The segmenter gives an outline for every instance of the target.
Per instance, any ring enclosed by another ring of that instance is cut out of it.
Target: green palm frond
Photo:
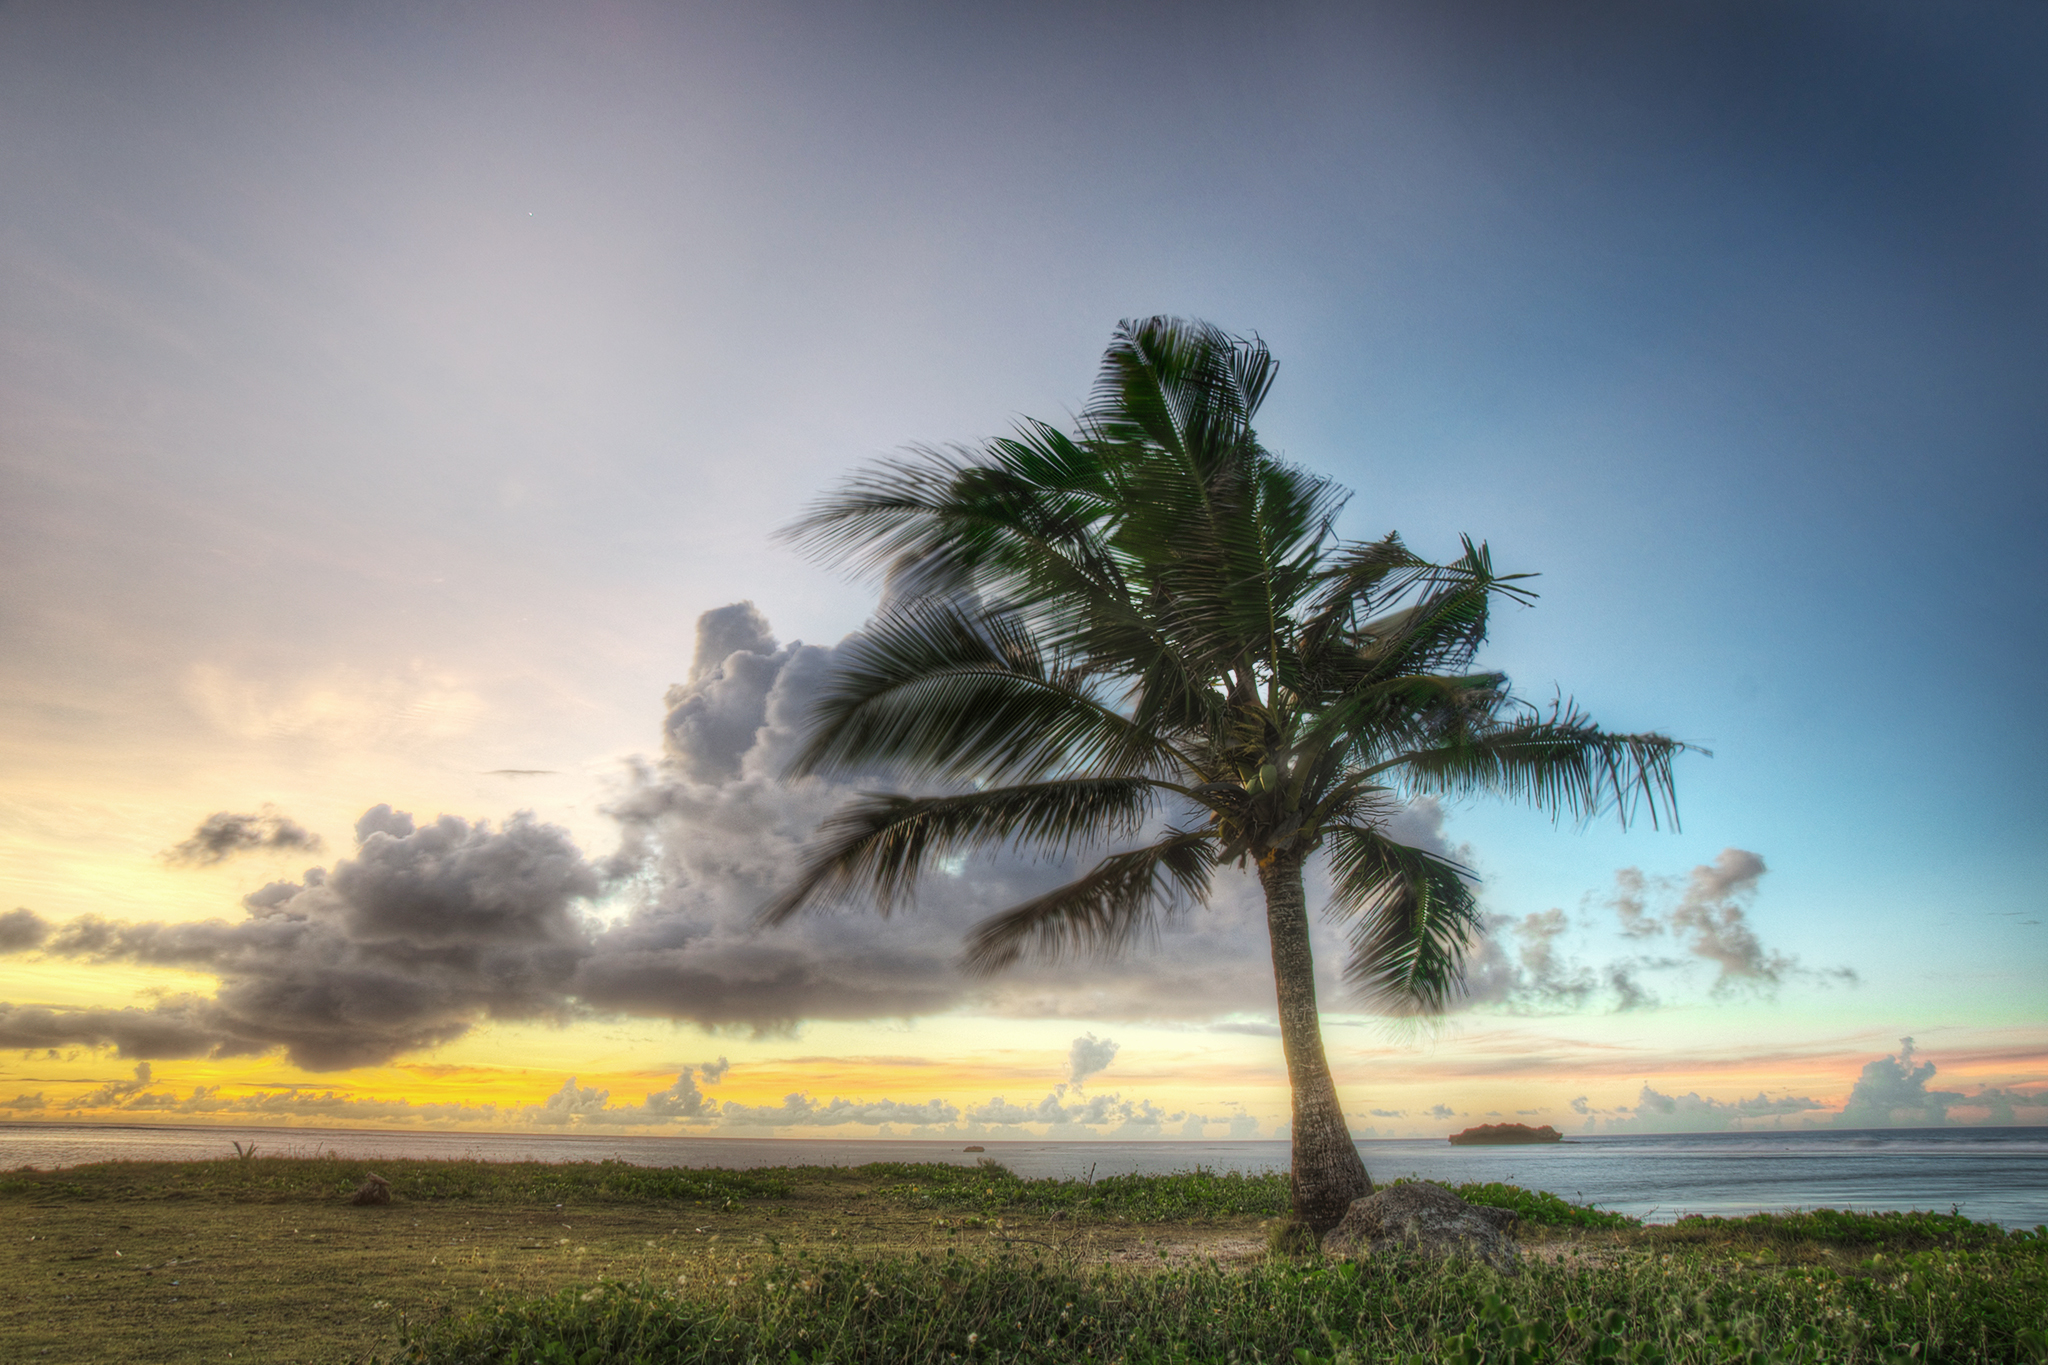
[[[1006,845],[1058,856],[1082,844],[1131,838],[1162,792],[1145,779],[1093,777],[1001,787],[985,791],[921,798],[871,792],[842,807],[825,822],[793,885],[757,913],[762,923],[781,923],[807,908],[870,894],[884,915],[913,893],[920,874],[936,860],[961,852]]]
[[[912,599],[876,616],[859,640],[846,646],[840,667],[814,707],[809,740],[791,767],[792,774],[889,770],[949,779],[1031,779],[1082,768],[1102,773],[1162,772],[1174,766],[1174,754],[1159,739],[1089,693],[1085,675],[1042,647],[1016,617],[942,597]]]
[[[1112,573],[1099,536],[1118,506],[1114,474],[1097,455],[1045,423],[1026,423],[1015,436],[992,442],[982,450],[924,447],[865,468],[819,501],[781,534],[821,559],[867,575],[915,568],[921,579],[947,591],[972,589],[992,576],[1035,584],[1055,595]]]
[[[1708,752],[1660,734],[1610,734],[1568,704],[1561,704],[1547,717],[1485,727],[1380,762],[1375,772],[1398,775],[1413,792],[1459,796],[1490,793],[1524,801],[1557,817],[1585,822],[1612,810],[1626,827],[1643,810],[1655,829],[1667,820],[1678,826],[1673,761],[1681,752]]]
[[[1201,831],[1174,830],[1149,847],[1109,855],[1081,878],[984,921],[969,938],[963,963],[977,975],[993,974],[1029,955],[1054,962],[1070,954],[1118,952],[1158,923],[1162,916],[1207,899],[1215,855],[1209,834]]]
[[[1355,922],[1350,932],[1351,954],[1344,975],[1368,1003],[1395,1014],[1438,1013],[1454,998],[1461,982],[1464,956],[1484,929],[1466,869],[1451,860],[1394,841],[1372,826],[1345,824],[1327,830],[1332,879],[1332,912]]]

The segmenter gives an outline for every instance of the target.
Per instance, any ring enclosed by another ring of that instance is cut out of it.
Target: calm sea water
[[[2048,1128],[2007,1128],[1590,1136],[1552,1145],[1499,1148],[1454,1148],[1440,1140],[1376,1140],[1358,1144],[1376,1182],[1407,1175],[1450,1181],[1506,1181],[1662,1223],[1688,1213],[1725,1214],[1819,1207],[1877,1210],[1957,1208],[1968,1217],[2019,1228],[2048,1224]],[[558,1161],[616,1159],[640,1165],[739,1168],[781,1165],[850,1165],[876,1161],[976,1161],[958,1142],[786,1140],[396,1132],[349,1130],[0,1124],[0,1170],[29,1165],[45,1168],[111,1160],[182,1160],[232,1156],[231,1142],[256,1143],[260,1154]],[[1026,1177],[1078,1177],[1204,1169],[1251,1172],[1286,1169],[1289,1154],[1285,1141],[1063,1142],[986,1140],[986,1154]]]

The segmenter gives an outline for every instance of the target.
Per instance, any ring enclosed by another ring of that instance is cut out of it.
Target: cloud
[[[1263,918],[1252,878],[1227,870],[1211,906],[1188,912],[1130,958],[1026,966],[988,982],[959,971],[960,945],[974,924],[1071,876],[1072,866],[999,852],[932,871],[917,905],[886,919],[863,910],[816,914],[764,931],[753,912],[783,885],[824,817],[857,791],[886,785],[886,775],[784,781],[815,700],[859,636],[832,648],[777,642],[759,610],[744,601],[703,614],[688,678],[666,692],[659,757],[630,766],[608,807],[621,835],[615,852],[593,861],[560,829],[523,814],[500,826],[443,815],[429,822],[381,804],[357,821],[354,855],[247,895],[240,920],[124,923],[90,915],[54,925],[23,909],[0,919],[0,949],[88,963],[157,966],[214,975],[217,989],[123,1009],[0,1005],[0,1047],[104,1046],[138,1060],[283,1052],[314,1071],[376,1065],[454,1041],[489,1022],[632,1016],[775,1034],[807,1020],[901,1019],[966,1007],[995,1015],[1098,1020],[1219,1020],[1216,1029],[1272,1037],[1273,996]],[[1514,927],[1524,994],[1560,999],[1591,989],[1559,951],[1563,914],[1547,911]],[[283,816],[219,813],[202,825],[188,856],[202,860],[293,840]],[[1450,855],[1440,804],[1425,798],[1392,819],[1394,836]],[[1070,1055],[1069,1084],[1080,1085],[1110,1062],[1110,1052]],[[1326,999],[1342,1000],[1335,953],[1325,954]]]
[[[514,1112],[515,1121],[544,1127],[595,1126],[657,1126],[681,1121],[715,1119],[720,1111],[717,1103],[707,1100],[696,1083],[694,1069],[685,1068],[670,1087],[647,1094],[639,1105],[610,1105],[609,1092],[578,1087],[574,1076],[567,1079],[562,1088],[538,1105]]]
[[[1850,968],[1808,969],[1790,955],[1765,948],[1748,918],[1748,908],[1767,869],[1760,854],[1733,847],[1722,850],[1713,863],[1696,866],[1685,878],[1649,876],[1636,866],[1619,869],[1608,903],[1623,941],[1638,944],[1665,937],[1676,950],[1658,955],[1634,950],[1595,966],[1567,952],[1565,939],[1579,925],[1557,908],[1516,918],[1495,916],[1468,963],[1466,1007],[1495,1005],[1517,1013],[1569,1013],[1603,1000],[1616,1013],[1656,1008],[1662,1001],[1650,979],[1712,963],[1716,974],[1710,990],[1719,997],[1745,990],[1769,993],[1794,975],[1819,985],[1854,984],[1858,978]]]
[[[1438,1120],[1447,1120],[1455,1117],[1457,1111],[1446,1105],[1440,1103],[1425,1111],[1427,1116]]]
[[[0,1047],[15,1049],[51,1049],[79,1045],[114,1048],[123,1057],[165,1059],[206,1055],[227,1043],[222,1030],[210,1016],[213,1006],[202,996],[184,995],[165,998],[148,1008],[58,1008],[0,1003]]]
[[[300,1066],[318,1071],[381,1063],[461,1037],[486,1018],[564,1020],[572,1015],[571,983],[591,944],[577,906],[598,891],[598,877],[563,831],[521,815],[499,829],[446,816],[420,827],[407,815],[379,805],[358,821],[358,856],[302,883],[276,883],[248,897],[241,922],[124,923],[88,915],[49,929],[41,946],[46,955],[94,963],[125,962],[212,973],[221,983],[213,996],[177,995],[145,1009],[56,1009],[0,1005],[0,1047],[109,1046],[133,1057],[236,1056],[282,1049]]]
[[[1689,957],[1676,959],[1642,957],[1616,964],[1608,970],[1608,981],[1624,1008],[1640,1008],[1655,1001],[1637,979],[1641,971],[1673,968],[1690,961],[1710,963],[1717,969],[1712,991],[1719,996],[1750,988],[1768,993],[1795,974],[1817,982],[1855,984],[1858,975],[1850,968],[1806,969],[1792,956],[1765,948],[1748,919],[1748,909],[1768,868],[1760,854],[1731,846],[1720,851],[1713,863],[1695,866],[1680,887],[1673,879],[1648,877],[1635,867],[1619,870],[1610,903],[1624,938],[1644,940],[1668,935]],[[1652,902],[1677,896],[1667,912],[1659,914]]]
[[[240,853],[256,851],[313,852],[321,849],[322,839],[290,819],[267,808],[259,814],[241,814],[223,811],[208,816],[191,836],[162,854],[166,861],[191,865],[214,865]]]
[[[1723,850],[1713,864],[1694,867],[1683,895],[1667,922],[1673,935],[1687,937],[1686,950],[1719,966],[1716,991],[1744,981],[1777,985],[1794,962],[1785,955],[1765,951],[1748,923],[1745,909],[1767,867],[1756,853],[1731,847]]]
[[[1902,1037],[1900,1052],[1866,1063],[1836,1124],[1849,1128],[1918,1127],[1940,1126],[1947,1122],[1948,1110],[1965,1099],[1960,1092],[1929,1091],[1926,1084],[1937,1072],[1933,1061],[1916,1061],[1914,1038]]]
[[[772,1105],[712,1100],[703,1093],[694,1068],[684,1068],[672,1085],[646,1094],[638,1103],[613,1101],[610,1090],[580,1085],[573,1075],[541,1101],[526,1104],[416,1103],[293,1086],[231,1095],[217,1086],[199,1086],[183,1097],[159,1087],[148,1063],[141,1063],[132,1080],[113,1082],[58,1107],[69,1111],[104,1110],[160,1116],[261,1119],[276,1122],[360,1122],[550,1130],[686,1129],[694,1133],[751,1133],[855,1127],[904,1129],[928,1136],[986,1135],[992,1130],[1040,1129],[1068,1138],[1157,1137],[1171,1124],[1183,1124],[1183,1136],[1201,1136],[1207,1124],[1225,1121],[1233,1138],[1255,1136],[1259,1119],[1243,1112],[1213,1118],[1113,1094],[1082,1097],[1062,1085],[1035,1105],[1013,1105],[998,1096],[964,1110],[949,1099],[833,1098],[821,1101],[797,1092]],[[37,1113],[52,1108],[43,1095],[21,1095],[1,1108]]]
[[[34,912],[24,907],[0,915],[0,952],[19,952],[39,947],[49,932],[49,925]]]
[[[1726,1102],[1692,1093],[1681,1096],[1665,1095],[1645,1082],[1633,1111],[1625,1110],[1606,1125],[1610,1132],[1694,1132],[1721,1131],[1753,1124],[1758,1120],[1825,1110],[1827,1106],[1810,1098],[1789,1096],[1773,1099],[1760,1091],[1756,1096]],[[1583,1097],[1571,1103],[1575,1113],[1588,1113]]]
[[[1040,893],[1074,874],[1072,865],[1000,852],[964,858],[926,875],[914,904],[885,919],[859,907],[811,914],[764,934],[753,925],[753,911],[784,885],[824,817],[858,792],[892,787],[888,774],[785,781],[782,775],[801,744],[812,703],[859,635],[831,647],[778,643],[757,608],[740,602],[700,617],[697,654],[686,680],[667,692],[661,757],[635,769],[611,810],[622,826],[621,849],[604,865],[632,902],[578,978],[578,994],[595,1008],[776,1032],[805,1019],[900,1018],[965,1007],[1002,1015],[1099,1020],[1186,1019],[1271,1011],[1272,990],[1255,884],[1233,873],[1221,879],[1215,905],[1190,912],[1140,951],[1111,964],[1088,960],[1054,967],[1027,965],[991,981],[971,981],[958,968],[967,931],[987,916]]]
[[[959,1108],[939,1098],[914,1104],[892,1100],[861,1101],[835,1098],[821,1105],[804,1094],[791,1094],[778,1106],[749,1106],[728,1101],[720,1111],[721,1126],[735,1128],[833,1127],[843,1125],[895,1125],[919,1127],[949,1124],[960,1116]]]
[[[1486,936],[1467,959],[1467,988],[1461,1006],[1499,1005],[1518,1013],[1560,1013],[1582,1009],[1597,990],[1598,980],[1591,970],[1567,955],[1560,942],[1573,926],[1570,918],[1559,908],[1515,918],[1495,916],[1489,919]]]
[[[1065,1098],[1068,1088],[1062,1085],[1033,1105],[1016,1105],[999,1096],[966,1111],[964,1117],[970,1128],[997,1129],[1029,1124],[1047,1126],[1048,1135],[1085,1135],[1106,1129],[1109,1136],[1140,1137],[1157,1136],[1168,1123],[1184,1123],[1191,1117],[1187,1111],[1168,1111],[1147,1100],[1127,1101],[1117,1094],[1085,1096],[1070,1103]]]
[[[137,1064],[132,1080],[110,1082],[74,1102],[71,1107],[85,1109],[119,1107],[153,1085],[151,1065],[147,1062]]]
[[[1114,1040],[1096,1038],[1092,1032],[1072,1041],[1069,1052],[1069,1082],[1078,1088],[1084,1085],[1087,1078],[1103,1071],[1109,1066],[1118,1052],[1119,1046]]]

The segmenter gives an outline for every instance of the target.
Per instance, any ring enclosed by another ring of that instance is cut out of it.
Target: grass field
[[[896,1165],[741,1172],[660,1170],[604,1162],[566,1165],[261,1157],[200,1163],[127,1163],[0,1175],[1,1360],[65,1362],[563,1362],[1232,1361],[1503,1361],[2048,1362],[2048,1240],[1938,1214],[1860,1215],[1823,1212],[1735,1220],[1691,1219],[1660,1229],[1511,1186],[1465,1186],[1465,1198],[1518,1209],[1527,1254],[1520,1276],[1381,1258],[1359,1267],[1268,1254],[1268,1233],[1285,1212],[1285,1179],[1196,1173],[1092,1181],[1023,1181],[996,1166]],[[357,1208],[348,1197],[372,1169],[392,1182],[392,1204]]]

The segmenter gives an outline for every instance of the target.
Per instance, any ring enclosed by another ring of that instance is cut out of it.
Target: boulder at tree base
[[[1518,1271],[1519,1246],[1507,1232],[1518,1219],[1513,1210],[1471,1205],[1440,1185],[1412,1181],[1383,1188],[1372,1195],[1354,1202],[1338,1225],[1325,1234],[1321,1244],[1324,1254],[1356,1258],[1377,1252],[1407,1250],[1435,1259],[1461,1257],[1484,1262],[1502,1273],[1513,1274]]]

